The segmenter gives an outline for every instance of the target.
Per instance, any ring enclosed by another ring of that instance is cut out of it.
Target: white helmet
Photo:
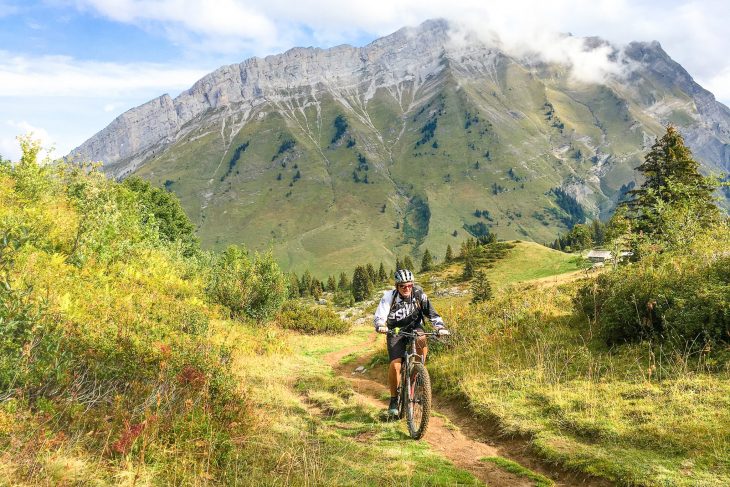
[[[414,278],[413,274],[410,270],[404,269],[398,269],[395,274],[395,284],[398,284],[408,282],[413,282]]]

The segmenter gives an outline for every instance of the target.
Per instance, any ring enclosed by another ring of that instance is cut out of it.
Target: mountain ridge
[[[468,35],[455,41],[449,22],[434,19],[416,27],[407,27],[362,47],[294,48],[278,55],[250,59],[215,70],[174,99],[166,94],[127,112],[71,153],[71,157],[106,161],[105,170],[114,178],[136,173],[177,193],[194,222],[205,245],[215,247],[239,241],[259,250],[271,245],[284,266],[296,270],[314,264],[326,272],[351,267],[354,260],[393,263],[396,253],[419,253],[456,244],[471,233],[488,229],[501,237],[549,241],[585,215],[592,219],[607,215],[636,177],[634,169],[666,123],[678,124],[707,172],[730,170],[730,111],[699,85],[655,43],[630,43],[622,52],[615,47],[611,54],[623,73],[600,84],[574,80],[570,66],[511,56]],[[581,39],[584,50],[603,49],[611,45],[598,38]],[[557,195],[562,191],[585,210],[571,216],[573,204]],[[337,119],[343,129],[335,141]]]

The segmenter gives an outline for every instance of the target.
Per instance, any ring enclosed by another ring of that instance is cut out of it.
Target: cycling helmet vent
[[[395,283],[398,284],[406,282],[413,282],[414,278],[413,274],[410,270],[404,269],[398,269],[395,274]]]

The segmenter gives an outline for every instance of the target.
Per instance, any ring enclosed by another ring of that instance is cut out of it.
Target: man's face
[[[411,296],[413,287],[413,283],[412,282],[408,282],[406,283],[401,283],[397,285],[397,288],[402,297],[408,298]]]

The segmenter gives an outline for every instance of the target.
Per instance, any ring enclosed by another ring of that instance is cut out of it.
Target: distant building
[[[607,250],[591,250],[586,257],[587,259],[594,263],[603,263],[608,260],[612,260],[612,253]]]
[[[587,254],[586,258],[595,264],[599,263],[603,264],[607,261],[613,261],[613,255],[611,251],[605,250],[599,250],[593,249]],[[623,261],[625,258],[630,257],[634,253],[626,251],[621,251],[619,254],[619,261]]]

